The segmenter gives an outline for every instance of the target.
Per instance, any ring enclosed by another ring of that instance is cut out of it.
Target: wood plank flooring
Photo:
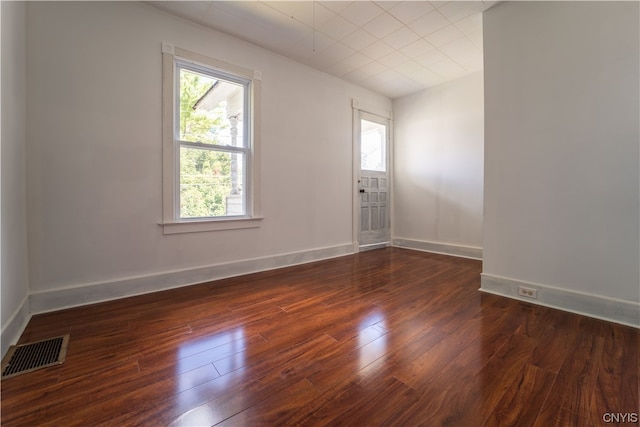
[[[21,338],[22,343],[69,333],[71,337],[65,364],[2,380],[1,419],[2,426],[282,426],[286,425],[419,426],[570,426],[637,425],[632,423],[610,423],[613,414],[630,414],[625,421],[638,415],[639,330],[478,292],[481,262],[394,248],[390,248],[127,299],[34,316]]]

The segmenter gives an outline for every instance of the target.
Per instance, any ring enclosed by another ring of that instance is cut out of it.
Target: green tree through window
[[[228,214],[227,201],[232,189],[231,175],[232,163],[238,160],[231,153],[197,146],[182,144],[180,148],[180,217],[187,218],[224,216]],[[180,74],[179,125],[180,140],[195,143],[217,145],[221,146],[228,145],[230,124],[229,123],[226,99],[219,100],[213,105],[203,105],[207,96],[220,87],[220,80],[182,67]]]

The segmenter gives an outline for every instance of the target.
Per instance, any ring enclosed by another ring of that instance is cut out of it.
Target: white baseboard
[[[3,358],[10,346],[16,344],[22,333],[26,327],[31,317],[29,305],[29,296],[27,295],[19,306],[6,323],[3,325],[0,340],[0,351]]]
[[[640,328],[640,303],[610,298],[602,296],[578,292],[565,289],[496,276],[482,273],[481,278],[481,291],[558,309],[625,325]],[[537,290],[537,298],[533,299],[520,296],[517,289],[521,286]]]
[[[411,249],[440,254],[448,255],[479,260],[482,260],[482,248],[478,247],[468,246],[446,243],[400,238],[393,238],[392,242],[392,246],[397,247]]]
[[[298,252],[232,262],[191,269],[180,270],[142,276],[123,278],[107,282],[95,283],[49,291],[31,293],[29,304],[30,312],[34,314],[47,312],[122,298],[176,288],[236,276],[301,264],[348,255],[354,253],[353,243]]]
[[[358,251],[361,252],[372,250],[382,249],[387,247],[390,246],[390,242],[385,242],[381,243],[377,243],[373,244],[362,245],[358,247]]]

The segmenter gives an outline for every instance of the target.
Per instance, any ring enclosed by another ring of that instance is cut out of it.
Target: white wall
[[[351,98],[390,111],[391,100],[242,41],[171,16],[146,4],[123,2],[44,2],[28,4],[28,146],[29,252],[31,284],[36,311],[204,280],[214,275],[237,274],[258,265],[237,262],[294,253],[313,258],[352,251],[352,147]],[[172,235],[162,235],[161,222],[161,41],[262,73],[261,174],[263,225],[255,229]],[[306,259],[298,255],[259,268]],[[236,265],[236,270],[213,271],[220,264]]]
[[[428,250],[447,252],[481,258],[483,209],[483,142],[484,134],[483,73],[479,72],[435,87],[419,93],[396,99],[393,103],[395,135],[394,144],[394,213],[393,222],[394,244]]]
[[[26,301],[29,289],[28,276],[26,220],[26,166],[25,156],[26,134],[26,112],[25,73],[26,59],[25,22],[26,24],[25,4],[21,2],[1,2],[1,83],[0,90],[2,94],[1,117],[1,222],[0,227],[1,241],[0,245],[1,261],[0,291],[2,336],[1,351],[2,355],[21,331],[28,316],[28,305]]]
[[[541,289],[538,299],[546,303],[640,326],[639,227],[639,3],[632,2],[506,2],[491,9],[484,14],[485,96],[485,200],[483,289],[512,295],[517,284],[530,283]]]

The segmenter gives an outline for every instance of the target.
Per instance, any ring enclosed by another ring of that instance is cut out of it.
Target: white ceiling
[[[482,12],[493,5],[496,1],[312,1],[152,1],[148,3],[163,10],[232,35],[392,98],[403,96],[482,69]]]

